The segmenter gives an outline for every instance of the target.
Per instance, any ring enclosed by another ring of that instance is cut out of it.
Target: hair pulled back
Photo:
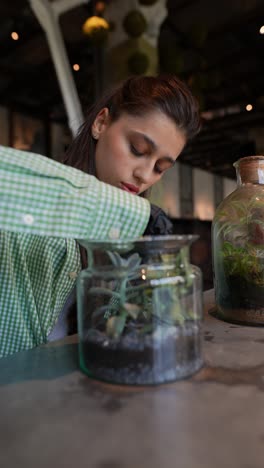
[[[171,119],[175,124],[177,128],[181,129],[184,133],[187,141],[194,137],[199,131],[201,123],[200,119],[198,103],[187,86],[175,76],[171,75],[162,75],[155,77],[149,76],[131,77],[126,80],[106,94],[90,108],[85,121],[79,130],[78,134],[69,147],[67,151],[63,162],[68,165],[72,166],[90,174],[95,175],[95,157],[96,141],[92,135],[92,126],[95,119],[100,110],[107,107],[109,111],[111,122],[116,121],[121,115],[125,113],[136,116],[141,116],[152,111],[160,111]]]

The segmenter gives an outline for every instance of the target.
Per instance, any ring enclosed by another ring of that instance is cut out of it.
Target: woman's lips
[[[126,191],[130,193],[137,194],[138,194],[139,190],[140,189],[132,184],[130,184],[122,182],[121,184],[121,188]]]

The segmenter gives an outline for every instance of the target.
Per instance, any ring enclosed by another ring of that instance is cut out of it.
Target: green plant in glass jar
[[[78,282],[78,320],[80,343],[80,364],[85,373],[99,379],[117,383],[140,384],[154,384],[182,378],[196,371],[202,364],[200,345],[200,327],[202,311],[201,271],[189,264],[189,246],[195,236],[158,236],[144,238],[130,242],[119,241],[105,242],[82,242],[88,253],[88,269],[83,271]]]
[[[238,188],[219,205],[212,226],[214,278],[217,310],[221,318],[234,322],[259,325],[264,325],[264,184],[264,156],[251,156],[239,160],[235,165],[237,172]]]

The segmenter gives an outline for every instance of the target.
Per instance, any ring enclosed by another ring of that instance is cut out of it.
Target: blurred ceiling
[[[232,163],[240,157],[257,152],[264,129],[264,88],[263,84],[264,66],[264,34],[259,33],[260,28],[264,23],[264,0],[258,0],[167,0],[168,14],[161,26],[158,43],[161,70],[174,71],[187,81],[200,98],[203,110],[204,123],[202,132],[185,150],[181,157],[181,161],[229,177],[235,177]],[[25,112],[33,116],[60,121],[66,121],[65,110],[45,35],[27,0],[0,1],[0,105]],[[71,64],[80,63],[80,69],[74,76],[81,101],[84,108],[94,100],[96,83],[95,70],[96,55],[94,48],[82,33],[81,26],[92,12],[92,1],[71,10],[61,16],[60,23]],[[18,41],[11,40],[11,31],[17,31],[20,37]],[[248,103],[254,106],[250,112],[245,109]]]

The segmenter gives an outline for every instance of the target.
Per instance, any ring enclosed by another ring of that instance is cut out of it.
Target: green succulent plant
[[[91,325],[96,327],[101,323],[105,324],[106,334],[111,338],[117,338],[124,333],[136,331],[140,333],[148,333],[160,326],[170,326],[183,323],[186,319],[190,320],[195,319],[191,306],[180,299],[187,293],[193,282],[193,273],[188,257],[188,249],[182,248],[176,257],[172,276],[164,276],[164,270],[148,270],[148,265],[141,264],[142,260],[138,253],[134,253],[127,258],[122,258],[119,252],[107,251],[108,256],[115,268],[119,273],[113,289],[102,287],[92,287],[89,292],[90,296],[104,298],[106,304],[98,306],[93,312]],[[165,254],[162,259],[164,265],[168,264],[168,259]]]

